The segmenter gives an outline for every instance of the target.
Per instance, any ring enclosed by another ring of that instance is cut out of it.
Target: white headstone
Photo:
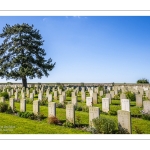
[[[54,102],[48,102],[48,117],[55,116],[56,116],[56,103]]]
[[[75,124],[75,109],[73,104],[67,104],[66,107],[66,120],[67,120],[72,123]]]
[[[121,99],[121,110],[130,111],[130,100],[128,99]]]
[[[86,97],[86,106],[93,106],[93,98],[91,97]]]
[[[104,112],[108,112],[109,111],[109,107],[110,103],[108,102],[110,102],[109,98],[102,98],[102,111]]]

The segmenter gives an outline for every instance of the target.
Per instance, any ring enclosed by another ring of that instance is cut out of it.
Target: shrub
[[[27,112],[18,112],[18,116],[24,118],[29,118],[32,114],[33,113]]]
[[[69,90],[67,91],[66,92],[66,97],[71,97],[73,95],[71,95],[73,90]]]
[[[80,116],[76,116],[76,123],[79,128],[81,125],[81,117]]]
[[[118,126],[118,130],[117,133],[120,134],[129,134],[128,130],[124,128],[119,124]]]
[[[82,111],[82,106],[75,106],[75,110],[78,111]]]
[[[1,102],[0,105],[0,112],[6,112],[8,109],[8,104],[7,104],[3,102]]]
[[[59,124],[60,121],[59,121],[57,117],[53,116],[50,117],[49,116],[47,122],[48,120],[48,124],[55,124],[55,125]]]
[[[10,106],[9,106],[7,110],[6,111],[7,114],[11,114],[14,113],[14,112]]]
[[[125,92],[126,98],[132,101],[136,101],[136,97],[134,93],[130,91],[126,91],[128,92]]]
[[[83,112],[89,112],[89,107],[87,106],[83,106],[82,109]]]
[[[146,84],[150,84],[149,83],[148,79],[143,78],[138,80],[137,81],[138,85],[139,83],[144,84],[142,83]]]
[[[149,112],[147,113],[143,113],[142,115],[142,119],[146,120],[150,120],[150,113]]]
[[[99,117],[101,118],[96,118],[92,120],[92,121],[97,133],[107,134],[111,134],[115,133],[116,129],[116,125],[114,121],[110,119],[107,118],[107,119],[103,117]]]
[[[42,99],[44,100],[39,101],[40,105],[43,106],[48,104],[48,100],[46,99]]]
[[[66,108],[65,104],[60,103],[56,103],[56,108]]]
[[[65,127],[74,128],[76,126],[68,120],[65,120],[67,121],[63,123],[64,128]]]
[[[4,97],[5,99],[9,99],[9,94],[6,92],[2,92],[1,94],[0,92],[0,97]]]

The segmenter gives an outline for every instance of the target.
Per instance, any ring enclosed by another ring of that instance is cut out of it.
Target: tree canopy
[[[141,84],[145,83],[143,84],[149,84],[149,81],[147,79],[143,78],[138,80],[137,79],[137,83],[143,83]]]
[[[21,24],[16,24],[12,26],[8,25],[7,23],[5,27],[3,27],[3,31],[0,35],[0,38],[3,38],[3,42],[0,46],[0,77],[2,78],[6,78],[6,80],[10,79],[21,80],[22,78],[22,83],[24,87],[27,87],[27,77],[29,77],[29,79],[37,78],[41,78],[45,75],[47,78],[49,75],[49,71],[50,71],[54,68],[56,63],[52,63],[52,59],[50,58],[47,60],[43,57],[47,55],[46,54],[45,50],[41,47],[43,45],[44,41],[41,35],[37,29],[34,29],[34,27],[32,24],[31,26],[25,23]]]

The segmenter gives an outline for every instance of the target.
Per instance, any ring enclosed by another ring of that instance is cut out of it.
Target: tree
[[[46,55],[45,50],[40,46],[42,46],[44,42],[41,35],[37,29],[33,29],[34,26],[32,24],[31,26],[25,23],[21,24],[16,24],[12,26],[11,26],[7,24],[6,25],[3,29],[3,33],[0,34],[0,38],[4,39],[1,45],[0,46],[0,77],[3,78],[5,77],[7,81],[9,79],[22,80],[23,87],[27,88],[27,76],[30,79],[36,78],[36,77],[41,79],[44,74],[47,78],[49,75],[48,71],[50,71],[54,68],[56,63],[52,63],[52,59],[50,57],[47,61],[44,57]]]
[[[143,78],[138,80],[137,79],[137,83],[138,83],[147,84],[145,83],[149,84],[149,81],[147,79]]]

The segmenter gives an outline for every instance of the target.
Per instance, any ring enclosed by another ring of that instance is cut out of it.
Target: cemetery
[[[53,84],[49,83],[28,83],[26,88],[21,85],[23,84],[8,83],[4,84],[0,84],[0,133],[3,134],[72,134],[150,134],[150,127],[150,85],[148,84],[90,84],[86,84],[57,83]]]

